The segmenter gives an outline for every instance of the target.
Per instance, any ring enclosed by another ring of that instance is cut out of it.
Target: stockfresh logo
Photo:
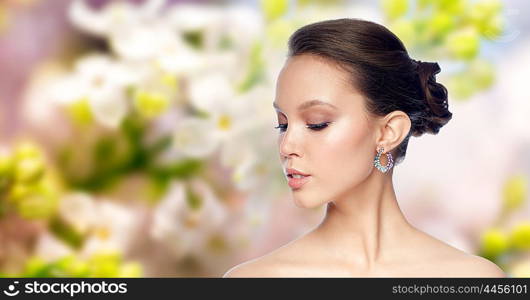
[[[7,289],[3,291],[5,295],[10,296],[15,296],[19,294],[21,292],[17,289],[16,284],[17,286],[19,282],[18,281],[14,281],[14,283],[9,285]]]

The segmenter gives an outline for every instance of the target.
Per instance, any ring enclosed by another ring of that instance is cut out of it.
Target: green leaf
[[[445,44],[449,52],[454,58],[466,60],[471,60],[478,54],[480,45],[479,40],[479,36],[475,28],[470,27],[466,27],[450,33],[447,37]]]
[[[271,21],[278,18],[282,16],[287,12],[288,8],[288,0],[261,0],[261,7],[265,16],[265,18],[269,21]]]
[[[391,19],[397,19],[397,18],[402,16],[408,11],[409,5],[408,0],[382,0],[381,3],[382,9],[385,14]]]
[[[505,182],[502,193],[503,193],[503,198],[504,210],[508,212],[513,211],[523,206],[525,200],[528,196],[528,178],[524,175],[521,174],[512,176]]]
[[[256,84],[261,81],[264,77],[265,71],[265,66],[264,61],[262,57],[262,43],[256,41],[253,46],[250,54],[249,63],[247,74],[240,84],[239,82],[237,89],[239,93],[243,93],[249,90]]]
[[[50,221],[49,226],[50,231],[57,237],[64,242],[69,245],[76,249],[80,249],[83,245],[85,238],[84,236],[75,230],[72,226],[65,222],[57,216]]]
[[[186,185],[186,200],[189,207],[193,210],[200,210],[203,204],[203,200],[202,197],[197,194],[190,185]]]
[[[204,33],[200,30],[196,30],[192,31],[184,32],[183,36],[184,40],[195,49],[202,49],[204,45]]]
[[[500,255],[508,249],[509,243],[508,236],[502,230],[495,228],[491,228],[484,232],[481,236],[481,255],[487,258],[494,259]]]
[[[530,221],[524,221],[514,226],[512,230],[510,238],[510,242],[513,248],[522,251],[530,251]]]

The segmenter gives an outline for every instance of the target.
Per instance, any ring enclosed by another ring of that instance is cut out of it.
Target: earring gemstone
[[[393,159],[391,153],[386,153],[387,159],[387,165],[385,166],[382,165],[380,159],[382,152],[383,154],[384,148],[380,148],[378,151],[378,152],[374,159],[374,165],[377,169],[383,173],[385,173],[393,167]]]

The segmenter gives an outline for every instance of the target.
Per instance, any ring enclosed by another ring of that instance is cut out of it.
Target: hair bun
[[[424,125],[423,128],[418,128],[413,136],[418,136],[426,132],[437,134],[440,128],[446,124],[452,118],[452,114],[448,109],[448,93],[446,88],[441,84],[436,82],[435,75],[439,73],[441,69],[437,63],[433,62],[424,62],[417,60],[412,60],[415,64],[423,94],[427,105],[428,116]]]

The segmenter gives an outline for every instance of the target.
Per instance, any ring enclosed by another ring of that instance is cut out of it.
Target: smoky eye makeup
[[[313,130],[318,131],[322,130],[327,127],[332,122],[321,122],[323,123],[309,124],[308,123],[307,127]]]
[[[321,123],[310,123],[306,124],[306,127],[311,130],[314,131],[320,131],[326,128],[331,122],[323,122]],[[284,132],[287,130],[288,124],[286,123],[281,123],[274,127],[275,129],[279,129],[280,132]]]
[[[331,114],[317,110],[309,110],[302,113],[300,118],[305,123],[305,127],[312,131],[319,131],[323,130],[329,126],[333,122],[328,120],[332,119],[332,114]],[[283,113],[278,111],[277,114],[278,121],[278,125],[274,128],[279,130],[279,132],[285,132],[288,127],[287,117]]]

